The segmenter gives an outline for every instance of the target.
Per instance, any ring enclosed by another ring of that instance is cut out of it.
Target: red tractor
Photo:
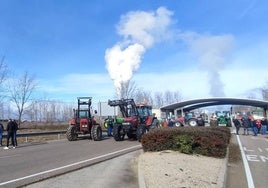
[[[67,130],[66,135],[68,140],[71,141],[77,140],[79,134],[86,135],[86,134],[90,134],[90,138],[94,140],[94,141],[98,141],[102,139],[102,129],[100,125],[95,121],[93,116],[91,114],[91,97],[78,97],[78,108],[75,110],[74,108],[74,117],[70,120],[70,124]],[[97,113],[97,111],[94,112]]]
[[[108,103],[111,106],[119,106],[121,113],[123,117],[123,121],[121,122],[116,122],[113,127],[113,135],[115,140],[118,141],[123,141],[125,136],[126,135],[127,135],[129,139],[136,139],[140,140],[143,134],[152,129],[158,128],[159,124],[159,122],[156,117],[155,118],[152,114],[152,107],[144,104],[136,105],[133,99],[123,99],[119,100],[109,100]]]

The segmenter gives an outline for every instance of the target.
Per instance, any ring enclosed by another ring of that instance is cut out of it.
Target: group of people
[[[7,135],[6,146],[5,145],[4,149],[9,149],[9,143],[11,138],[11,143],[14,149],[15,148],[18,146],[17,141],[17,131],[19,127],[18,126],[17,122],[15,120],[11,119],[9,119],[7,124],[6,131],[7,131]],[[4,145],[2,143],[3,134],[4,130],[4,126],[0,123],[0,146]]]
[[[240,128],[243,128],[244,130],[244,135],[249,135],[249,131],[251,130],[253,131],[253,135],[256,136],[259,134],[266,134],[267,128],[268,123],[266,118],[265,118],[261,120],[259,119],[255,120],[251,117],[250,116],[248,117],[243,117],[239,118],[237,117],[233,119],[234,126],[236,127],[236,133],[238,136]]]

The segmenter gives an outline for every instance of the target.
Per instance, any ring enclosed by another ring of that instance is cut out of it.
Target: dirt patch
[[[238,162],[242,160],[240,149],[238,145],[234,143],[231,142],[229,145],[229,163],[234,163]]]

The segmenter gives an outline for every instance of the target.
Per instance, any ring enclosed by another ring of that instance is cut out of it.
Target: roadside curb
[[[141,153],[138,157],[138,180],[139,188],[146,188],[146,185],[143,173],[141,169],[141,164],[140,159],[141,161],[140,157]]]
[[[223,185],[220,187],[225,188],[226,188],[227,176],[227,169],[229,154],[229,146],[227,149],[227,153],[223,163],[221,172],[220,173],[218,181],[218,185]]]

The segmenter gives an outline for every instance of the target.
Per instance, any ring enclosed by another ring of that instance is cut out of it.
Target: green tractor
[[[223,112],[219,111],[216,111],[215,113],[217,117],[217,122],[218,126],[224,126],[231,127],[232,125],[231,120],[230,111],[221,111]]]

